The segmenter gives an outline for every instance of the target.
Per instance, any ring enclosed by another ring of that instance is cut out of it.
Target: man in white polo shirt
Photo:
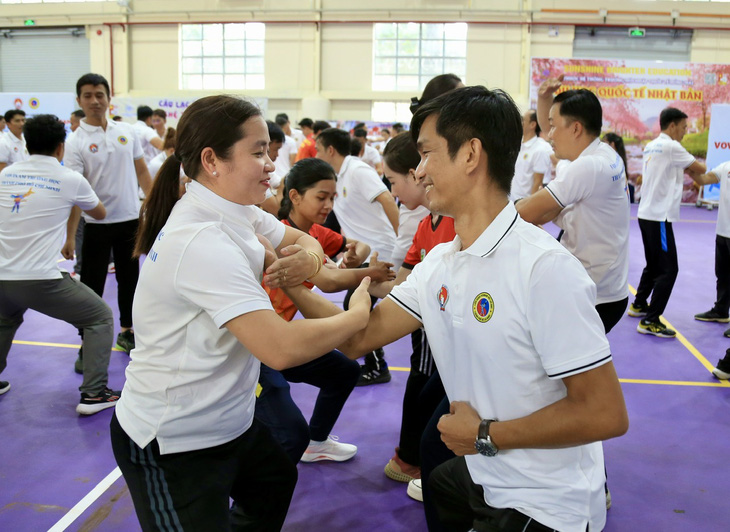
[[[144,106],[137,107],[137,121],[133,126],[136,134],[141,144],[144,154],[145,163],[147,164],[163,150],[163,140],[158,134],[156,130],[152,128],[153,110],[148,106]]]
[[[29,159],[15,164],[0,172],[0,372],[4,371],[13,339],[26,311],[30,309],[67,322],[84,330],[83,348],[85,355],[84,378],[80,387],[81,399],[76,409],[81,415],[90,415],[115,405],[120,393],[107,387],[109,361],[113,338],[113,315],[107,304],[89,288],[71,279],[68,273],[59,271],[57,257],[60,251],[67,258],[72,258],[74,249],[74,232],[66,228],[71,209],[81,209],[94,219],[103,219],[107,211],[83,176],[60,165],[64,153],[65,125],[53,115],[40,115],[28,120],[25,127]],[[6,381],[0,381],[0,394],[7,392],[11,385]]]
[[[23,134],[23,128],[26,120],[24,110],[13,109],[6,112],[4,116],[7,126],[8,131],[0,135],[0,171],[7,166],[11,165],[16,162],[26,160],[29,156]]]
[[[324,160],[333,166],[337,174],[336,195],[333,210],[341,228],[341,233],[348,238],[367,243],[373,252],[377,252],[379,260],[390,262],[390,258],[393,254],[399,221],[399,211],[394,199],[383,182],[374,169],[356,157],[349,155],[351,139],[348,132],[335,128],[329,128],[320,132],[316,140],[317,158]],[[392,378],[381,346],[376,346],[377,350],[367,356],[361,368],[362,372],[358,386],[389,382]],[[346,308],[351,291],[345,301]]]
[[[288,173],[295,161],[298,148],[298,144],[293,137],[289,119],[287,113],[278,113],[275,118],[275,122],[283,131],[285,135],[285,141],[280,149],[276,162],[275,160],[276,173],[284,177]]]
[[[552,97],[562,82],[556,79],[548,79],[540,88],[538,104],[538,119],[547,128],[557,158],[568,161],[555,179],[537,193],[515,204],[522,218],[530,223],[543,224],[553,220],[564,232],[560,241],[583,265],[596,286],[596,307],[607,334],[623,316],[628,303],[628,244],[630,211],[622,160],[612,148],[600,140],[602,121],[602,107],[596,96],[588,90],[569,90]]]
[[[646,145],[643,154],[643,172],[640,203],[638,210],[638,219],[645,251],[646,266],[643,270],[634,301],[629,308],[629,316],[642,318],[637,327],[638,332],[664,338],[675,338],[677,333],[660,322],[660,318],[668,303],[678,272],[678,262],[672,223],[679,221],[685,171],[694,180],[701,184],[700,178],[706,171],[706,166],[696,160],[680,143],[687,130],[687,115],[679,109],[667,107],[660,114],[660,135]]]
[[[360,159],[374,169],[375,169],[379,176],[383,175],[382,157],[376,149],[368,144],[367,131],[364,127],[354,130],[354,138],[358,139],[362,144],[362,150],[359,156]]]
[[[418,108],[410,127],[422,158],[416,174],[426,187],[431,210],[454,218],[457,237],[453,242],[437,245],[370,315],[369,325],[339,349],[355,357],[381,344],[388,344],[423,325],[431,342],[434,358],[452,407],[439,423],[442,439],[457,457],[438,466],[430,476],[424,495],[430,492],[444,530],[558,530],[572,532],[604,529],[606,514],[602,441],[626,432],[628,421],[622,394],[600,319],[594,308],[595,287],[580,263],[551,236],[521,219],[508,197],[521,137],[520,112],[507,94],[482,87],[462,87],[438,97]],[[340,310],[316,294],[297,287],[288,292],[306,318],[327,316]],[[561,302],[559,311],[551,312],[557,300]]]
[[[151,185],[151,181],[140,142],[129,124],[107,120],[107,112],[109,104],[109,86],[107,80],[98,74],[86,74],[77,81],[77,102],[86,115],[67,145],[64,163],[67,167],[84,175],[106,207],[108,216],[101,222],[84,215],[86,223],[82,249],[83,258],[81,280],[99,295],[103,295],[110,253],[113,249],[118,287],[118,300],[121,330],[117,338],[117,345],[128,353],[134,348],[134,336],[132,328],[132,302],[139,274],[139,261],[133,257],[134,242],[138,224],[139,209],[138,186],[148,195]]]
[[[543,184],[551,181],[552,165],[550,157],[552,150],[549,143],[540,136],[541,129],[537,119],[537,114],[534,109],[530,109],[524,113],[522,118],[523,136],[520,150],[515,167],[515,174],[511,184],[510,199],[515,200],[522,199],[537,192]]]

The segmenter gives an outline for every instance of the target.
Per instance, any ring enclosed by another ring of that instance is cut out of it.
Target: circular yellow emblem
[[[490,294],[483,292],[475,297],[472,307],[474,316],[477,321],[484,323],[490,320],[493,315],[494,309],[494,302]]]
[[[128,141],[128,139],[124,136],[119,136],[118,139],[119,143],[123,145],[126,145]]]

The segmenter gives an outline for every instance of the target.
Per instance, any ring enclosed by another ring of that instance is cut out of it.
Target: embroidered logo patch
[[[437,297],[440,307],[440,311],[445,311],[445,306],[448,301],[449,297],[449,293],[448,289],[446,285],[442,285],[442,286],[438,292]]]
[[[490,320],[493,315],[494,309],[494,302],[490,294],[483,292],[475,297],[472,308],[475,319],[481,323],[484,323]]]
[[[97,153],[98,151],[98,146],[95,144],[91,144],[89,147],[90,152],[93,153]]]
[[[128,141],[128,139],[124,136],[119,136],[118,139],[119,143],[123,145],[126,145]]]
[[[343,187],[343,197],[347,197],[347,191],[346,187]]]

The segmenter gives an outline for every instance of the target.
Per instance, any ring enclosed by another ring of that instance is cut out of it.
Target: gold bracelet
[[[312,275],[308,278],[310,279],[316,276],[320,271],[322,267],[323,263],[322,259],[320,257],[316,252],[312,251],[307,251],[307,254],[311,256],[315,259],[316,265],[316,270],[313,275]]]

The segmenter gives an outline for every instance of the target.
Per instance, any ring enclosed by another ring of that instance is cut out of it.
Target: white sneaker
[[[357,452],[357,446],[345,443],[340,443],[337,436],[330,435],[326,440],[321,442],[311,441],[308,447],[301,458],[301,461],[309,463],[314,462],[327,460],[340,462],[350,460]]]
[[[408,484],[407,491],[407,495],[416,501],[423,502],[422,483],[422,479],[412,479]]]

